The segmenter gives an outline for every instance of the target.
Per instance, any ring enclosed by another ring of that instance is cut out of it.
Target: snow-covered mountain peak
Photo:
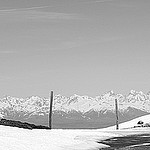
[[[105,95],[114,96],[115,94],[113,90],[111,90],[106,92],[102,95]]]
[[[86,96],[82,96],[75,94],[73,96],[69,97],[63,96],[59,94],[55,95],[54,94],[53,109],[55,111],[62,111],[67,112],[71,111],[86,112],[91,111],[93,110],[98,112],[102,110],[109,111],[114,111],[115,105],[115,99],[119,100],[118,101],[119,109],[121,110],[125,110],[129,108],[127,107],[131,107],[139,109],[143,111],[150,112],[150,91],[147,95],[142,92],[143,91],[137,92],[139,91],[131,90],[130,93],[126,96],[125,96],[121,94],[115,94],[112,90],[94,98]],[[6,96],[1,99],[0,100],[0,109],[5,110],[3,109],[12,110],[30,112],[42,112],[47,113],[49,109],[50,98],[42,98],[38,96],[33,96],[26,98],[19,98],[8,96]]]
[[[113,91],[109,91],[101,95],[100,99],[102,100],[100,101],[111,102],[109,101],[114,101],[115,97],[116,99],[116,95]]]
[[[136,95],[146,95],[141,91],[131,90],[129,94]]]
[[[131,90],[129,94],[128,94],[126,98],[127,98],[128,101],[134,101],[132,102],[140,101],[144,101],[148,99],[146,98],[148,98],[146,94],[145,94],[141,91],[137,92],[139,91]]]
[[[149,97],[150,99],[150,91],[148,93],[147,91],[147,95],[146,93],[147,97]]]

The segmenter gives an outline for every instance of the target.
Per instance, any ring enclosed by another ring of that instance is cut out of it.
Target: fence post
[[[118,119],[119,119],[118,114],[118,106],[117,99],[115,99],[115,106],[116,118],[116,130],[120,129],[119,128],[119,124]]]
[[[52,113],[53,99],[53,91],[51,91],[50,100],[50,104],[49,117],[49,127],[51,130],[52,126]]]

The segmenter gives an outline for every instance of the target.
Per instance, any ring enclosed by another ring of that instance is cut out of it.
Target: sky
[[[128,94],[131,89],[146,92],[150,91],[150,70],[149,68],[150,62],[150,1],[148,0],[29,0],[0,0],[0,97],[7,95],[22,97],[27,97],[33,95],[48,97],[50,91],[53,90],[55,94],[61,94],[66,96],[70,96],[74,94],[93,96],[100,95],[107,91],[112,90],[116,93]]]

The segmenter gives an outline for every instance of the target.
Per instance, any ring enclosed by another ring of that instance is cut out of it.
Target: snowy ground
[[[0,149],[7,150],[97,150],[100,148],[104,147],[108,147],[108,145],[98,143],[99,141],[113,137],[117,137],[122,136],[133,134],[142,134],[149,133],[150,135],[150,128],[129,128],[135,126],[139,120],[141,120],[146,123],[150,123],[150,115],[146,115],[146,116],[141,117],[125,123],[120,124],[120,130],[115,131],[115,127],[111,127],[103,129],[93,130],[56,130],[58,129],[52,130],[30,130],[4,126],[0,126]]]

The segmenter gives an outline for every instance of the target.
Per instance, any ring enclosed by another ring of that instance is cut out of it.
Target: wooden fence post
[[[52,126],[52,113],[53,99],[53,91],[51,91],[50,100],[50,105],[49,118],[49,127],[51,130]]]
[[[116,130],[120,129],[119,128],[119,122],[118,119],[119,121],[118,112],[118,106],[117,99],[115,99],[115,106],[116,118]]]

